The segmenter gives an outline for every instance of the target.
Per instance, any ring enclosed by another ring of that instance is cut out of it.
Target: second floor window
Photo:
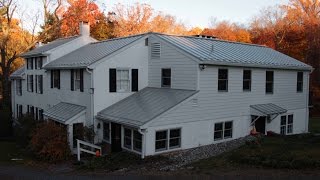
[[[130,87],[130,83],[129,70],[117,69],[116,80],[117,80],[116,84],[117,88],[117,92],[128,92]]]
[[[274,84],[274,72],[272,71],[266,71],[266,87],[265,92],[268,94],[272,94],[273,92],[274,86],[273,88]]]
[[[161,74],[161,87],[171,87],[171,69],[169,68],[165,68],[167,69],[162,69]]]
[[[303,72],[298,72],[297,75],[297,92],[303,92]]]
[[[43,75],[36,75],[36,93],[42,94],[43,92]]]
[[[28,70],[32,70],[33,68],[33,58],[28,58],[26,59],[27,61],[27,68]]]
[[[83,69],[77,69],[75,70],[71,70],[71,90],[74,91],[78,91],[83,92]]]
[[[35,68],[37,69],[41,69],[42,67],[43,62],[42,61],[42,57],[38,57],[36,58],[35,59]]]
[[[22,94],[22,81],[23,80],[20,79],[16,80],[16,94],[19,96],[23,95]]]
[[[33,75],[27,75],[27,89],[29,92],[33,92]]]
[[[228,69],[219,69],[218,72],[218,91],[228,91]]]
[[[251,70],[244,70],[243,73],[243,91],[251,91]]]
[[[60,89],[60,70],[51,70],[51,88],[56,88]]]

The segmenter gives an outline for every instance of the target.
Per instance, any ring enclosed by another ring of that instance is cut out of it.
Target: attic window
[[[161,44],[159,43],[152,43],[151,46],[151,58],[160,58],[161,48]]]
[[[148,46],[149,44],[149,39],[147,37],[145,40],[145,46]]]

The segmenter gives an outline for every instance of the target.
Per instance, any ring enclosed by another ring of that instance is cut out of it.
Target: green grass
[[[309,131],[313,133],[320,133],[320,117],[316,118],[310,118],[309,123]]]

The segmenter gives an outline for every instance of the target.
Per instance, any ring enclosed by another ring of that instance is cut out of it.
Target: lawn
[[[191,166],[195,167],[194,171],[197,173],[209,173],[215,170],[239,169],[257,168],[286,169],[320,169],[320,136],[314,136],[313,133],[320,133],[320,118],[311,118],[309,125],[311,134],[296,135],[281,137],[263,137],[254,142],[249,143],[233,151],[225,153],[219,156],[210,158],[193,163]]]

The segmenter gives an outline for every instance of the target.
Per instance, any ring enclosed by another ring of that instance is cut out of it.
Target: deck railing
[[[97,151],[98,149],[99,156],[101,153],[101,147],[87,142],[77,139],[77,160],[80,161],[80,158],[81,152],[89,153],[90,154],[97,155],[96,149]],[[87,149],[81,148],[81,145],[83,145],[91,147],[93,149],[95,150],[93,152],[91,149],[91,151]]]

